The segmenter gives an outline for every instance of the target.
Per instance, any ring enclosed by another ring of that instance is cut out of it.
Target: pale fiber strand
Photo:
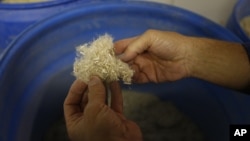
[[[102,36],[101,36],[97,39],[91,43],[87,43],[79,46],[76,48],[77,52],[77,56],[75,61],[74,63],[74,67],[73,74],[79,79],[86,83],[88,82],[91,76],[95,75],[99,76],[102,80],[108,82],[117,81],[121,78],[123,80],[125,84],[131,84],[133,73],[134,73],[132,69],[127,64],[123,62],[115,55],[114,50],[113,39],[110,35],[106,34]]]

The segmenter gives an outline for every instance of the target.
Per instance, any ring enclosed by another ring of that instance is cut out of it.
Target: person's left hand
[[[131,121],[127,120],[123,114],[123,102],[121,90],[118,82],[114,82],[110,84],[111,96],[111,106],[106,105],[106,94],[105,87],[103,83],[99,78],[94,76],[90,81],[88,85],[77,79],[72,85],[66,98],[64,102],[64,112],[68,134],[70,139],[73,141],[142,141],[142,135],[140,129],[137,124]]]

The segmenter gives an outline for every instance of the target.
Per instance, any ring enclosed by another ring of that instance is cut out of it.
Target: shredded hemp
[[[88,82],[91,76],[95,75],[99,76],[102,80],[108,83],[113,81],[117,81],[121,79],[126,84],[131,84],[132,77],[134,72],[133,71],[127,64],[123,62],[116,56],[114,52],[113,39],[110,35],[106,34],[105,34],[96,39],[95,41],[81,45],[76,48],[77,54],[76,60],[75,60],[74,64],[73,73],[75,77],[81,80],[86,83]]]

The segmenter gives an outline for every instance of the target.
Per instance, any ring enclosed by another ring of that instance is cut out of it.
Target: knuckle
[[[146,34],[150,34],[148,35],[155,34],[157,31],[154,29],[148,29],[145,33]]]

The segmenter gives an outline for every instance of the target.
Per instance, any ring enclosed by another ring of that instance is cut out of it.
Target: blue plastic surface
[[[91,1],[89,0],[52,0],[44,2],[28,3],[15,4],[1,3],[0,1],[0,53],[1,53],[3,49],[7,47],[10,42],[17,37],[19,33],[21,33],[24,29],[38,21],[45,18],[68,9],[73,8],[78,5],[81,4],[89,3]]]
[[[222,27],[206,19],[188,11],[168,5],[140,2],[106,2],[98,4],[87,4],[69,11],[64,12],[42,21],[27,29],[26,31],[10,44],[0,57],[0,126],[0,141],[40,141],[46,131],[52,123],[63,116],[62,105],[65,97],[70,86],[74,79],[72,75],[72,68],[75,57],[75,47],[79,45],[90,41],[105,33],[109,33],[117,40],[124,38],[141,34],[148,29],[154,29],[174,31],[187,35],[207,37],[240,42],[238,38],[229,31]],[[170,100],[183,112],[189,116],[201,129],[204,133],[208,141],[228,141],[229,136],[228,129],[230,123],[250,123],[249,111],[244,111],[239,100],[244,97],[246,101],[250,98],[241,94],[197,79],[190,78],[170,83],[134,85],[122,86],[131,90],[151,92],[165,100]]]
[[[227,28],[229,29],[245,42],[250,42],[250,39],[241,27],[240,25],[240,21],[245,17],[250,16],[250,1],[248,0],[239,0],[236,4],[230,17],[227,23]]]

